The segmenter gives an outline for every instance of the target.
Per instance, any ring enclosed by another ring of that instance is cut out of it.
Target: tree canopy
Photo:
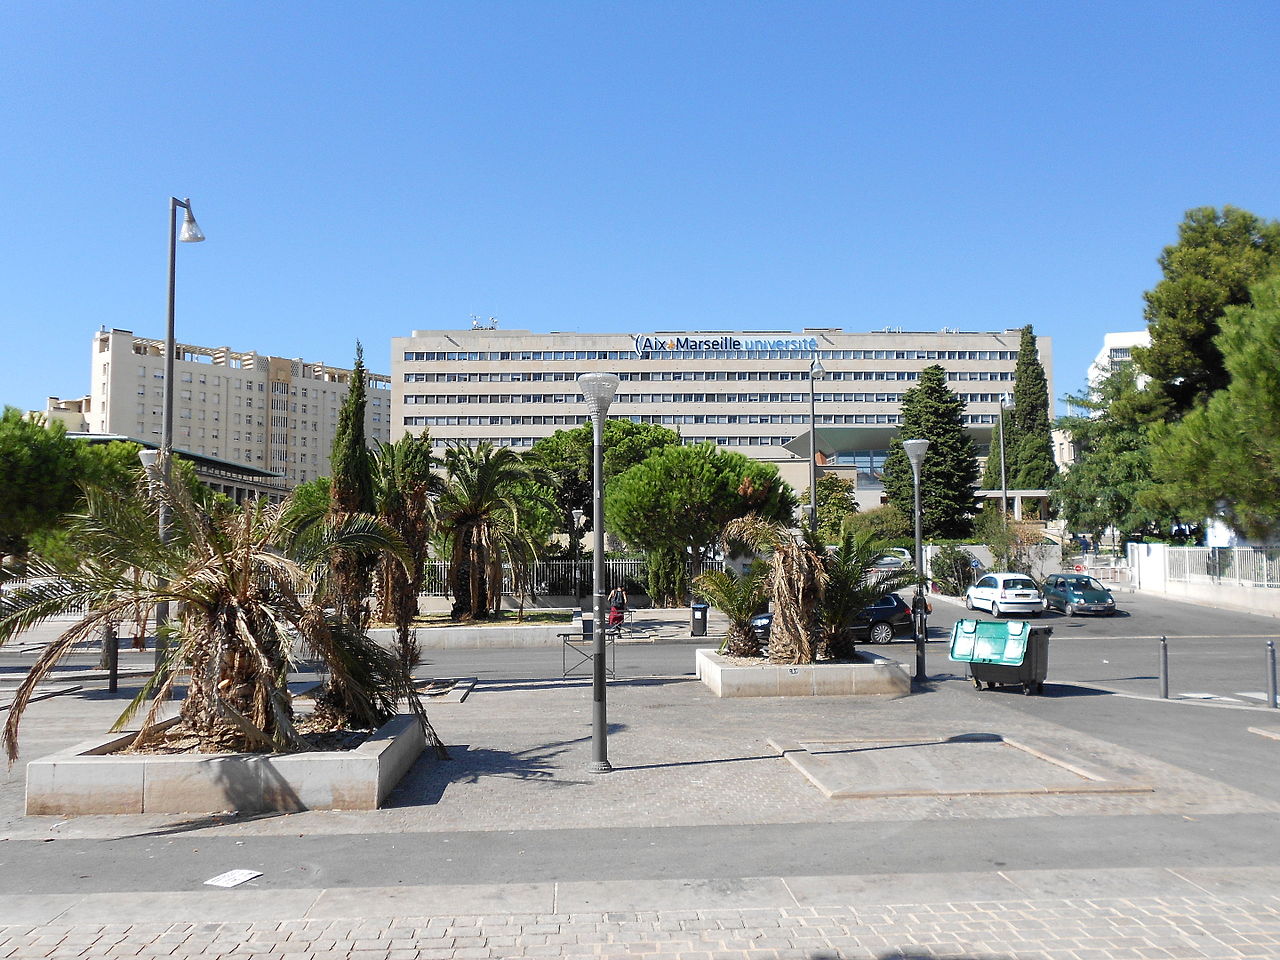
[[[899,432],[892,441],[885,465],[883,484],[889,502],[907,517],[914,517],[914,496],[912,468],[901,442],[905,439],[927,439],[930,443],[921,468],[922,531],[928,537],[953,538],[967,535],[971,530],[976,501],[974,489],[979,473],[973,440],[963,422],[964,401],[947,387],[946,372],[940,365],[933,365],[923,370],[916,385],[903,394]]]
[[[1234,529],[1254,539],[1272,538],[1280,527],[1280,275],[1252,286],[1249,304],[1227,308],[1214,342],[1228,377],[1228,385],[1176,423],[1152,426],[1152,466],[1165,500],[1200,518],[1218,514]]]
[[[1280,225],[1229,205],[1219,211],[1211,206],[1189,210],[1179,227],[1177,244],[1165,248],[1158,260],[1164,278],[1144,295],[1146,316],[1152,339],[1150,347],[1133,350],[1140,371],[1151,378],[1150,388],[1166,402],[1168,414],[1177,417],[1228,384],[1228,373],[1216,337],[1226,308],[1251,303],[1250,286],[1280,265]]]
[[[790,522],[797,501],[791,487],[780,478],[776,467],[706,443],[693,446],[669,445],[626,471],[606,486],[606,516],[609,528],[630,545],[650,552],[679,548],[694,560],[700,560],[716,543],[728,521],[754,513],[770,521]]]

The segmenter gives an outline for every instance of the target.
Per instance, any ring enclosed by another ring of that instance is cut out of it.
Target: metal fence
[[[591,559],[569,560],[560,559],[536,561],[531,576],[533,592],[540,596],[569,596],[590,594],[592,586],[593,568]],[[644,591],[646,579],[646,562],[642,559],[605,560],[605,592],[620,584],[630,590]],[[431,561],[426,566],[421,596],[448,597],[448,561]],[[689,574],[691,578],[705,571],[723,569],[724,563],[718,559],[689,565]],[[509,567],[504,567],[502,592],[513,597],[518,592]]]
[[[1190,583],[1230,583],[1243,586],[1280,587],[1280,548],[1233,547],[1229,548],[1171,546],[1166,549],[1168,581]]]

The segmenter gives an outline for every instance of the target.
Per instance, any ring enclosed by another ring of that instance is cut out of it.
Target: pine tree
[[[1005,415],[1007,434],[1004,447],[1008,458],[1007,481],[1011,489],[1047,489],[1057,472],[1052,445],[1047,382],[1044,370],[1039,358],[1036,338],[1032,326],[1022,327],[1020,346],[1015,368],[1014,410]]]
[[[372,462],[366,444],[364,427],[365,405],[365,371],[362,346],[357,340],[356,355],[349,391],[340,411],[331,455],[330,512],[336,519],[358,513],[373,514],[375,507]],[[377,563],[376,556],[344,552],[335,555],[331,562],[335,605],[340,614],[362,629],[367,626],[370,613],[367,600],[372,589],[373,573]]]
[[[898,434],[891,443],[883,479],[884,488],[890,502],[907,517],[914,517],[913,471],[902,445],[903,439],[926,439],[931,442],[921,468],[922,529],[925,536],[947,538],[964,536],[970,532],[976,503],[974,489],[979,473],[973,441],[963,422],[964,401],[947,387],[946,370],[934,364],[922,371],[916,386],[905,392],[901,407],[902,419]]]

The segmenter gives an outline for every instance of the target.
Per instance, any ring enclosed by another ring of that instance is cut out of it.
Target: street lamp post
[[[587,402],[593,425],[593,702],[592,761],[588,769],[594,773],[606,773],[612,770],[607,755],[607,721],[605,675],[605,591],[604,500],[603,456],[603,425],[620,381],[617,375],[605,373],[586,373],[577,378],[579,389]]]
[[[916,640],[916,667],[914,680],[921,683],[927,680],[925,664],[925,646],[927,634],[927,608],[924,593],[924,572],[922,538],[922,519],[920,481],[921,466],[929,444],[927,439],[903,440],[903,447],[910,461],[913,474],[915,529],[915,554],[917,574],[920,579],[917,585],[913,608],[915,614]]]
[[[1001,478],[1001,494],[1002,518],[1007,518],[1008,508],[1007,502],[1008,498],[1005,448],[1005,421],[1004,417],[1006,408],[1011,411],[1015,408],[1013,398],[1006,394],[1000,399],[999,418]]]
[[[809,408],[810,444],[809,471],[810,487],[810,531],[816,534],[817,528],[817,494],[816,487],[817,443],[815,408],[815,381],[822,379],[826,371],[816,356],[811,361],[809,369]]]
[[[158,465],[163,485],[166,489],[171,477],[171,465],[173,440],[174,372],[176,347],[175,330],[176,253],[177,242],[191,243],[202,242],[205,238],[194,218],[189,198],[179,199],[171,196],[169,204],[169,220],[168,293],[161,438],[161,445],[158,460],[152,462]],[[158,669],[163,658],[164,651],[161,629],[169,619],[169,605],[167,600],[157,604],[155,613],[156,627],[155,662]],[[159,540],[166,545],[170,535],[170,511],[166,490],[162,489],[158,507]],[[179,232],[176,213],[180,206],[184,211],[183,221]]]

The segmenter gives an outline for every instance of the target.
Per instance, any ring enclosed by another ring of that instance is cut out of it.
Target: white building
[[[329,474],[329,461],[339,410],[349,390],[351,370],[314,362],[234,351],[229,348],[178,344],[175,359],[173,448],[278,474],[289,486]],[[152,443],[160,440],[164,387],[164,341],[136,337],[131,331],[114,329],[93,334],[90,395],[78,401],[50,400],[48,409],[66,421],[78,415],[89,433],[118,435]],[[365,432],[370,444],[390,438],[391,390],[387,375],[367,374]]]
[[[538,439],[585,422],[587,413],[575,380],[580,374],[596,371],[617,373],[622,381],[610,417],[669,426],[691,444],[705,440],[775,465],[797,490],[808,487],[810,363],[817,356],[826,374],[814,384],[818,458],[824,470],[858,475],[859,487],[873,491],[900,418],[900,401],[925,367],[938,363],[947,370],[950,387],[966,401],[965,421],[985,453],[1001,396],[1011,392],[1021,332],[904,331],[898,328],[860,334],[835,328],[739,333],[725,331],[663,332],[642,335],[550,333],[484,328],[452,330],[419,330],[392,340],[392,439],[426,430],[436,443],[488,441],[526,449]],[[1052,395],[1051,343],[1041,336],[1037,343]],[[863,507],[876,505],[866,496]]]
[[[1090,391],[1095,391],[1109,374],[1133,362],[1132,348],[1150,346],[1151,340],[1149,330],[1105,333],[1103,346],[1088,370],[1087,381]]]

